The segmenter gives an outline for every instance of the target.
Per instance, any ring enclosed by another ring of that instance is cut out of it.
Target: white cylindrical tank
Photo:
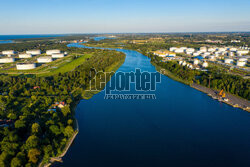
[[[48,55],[56,54],[57,53],[61,53],[61,51],[57,49],[53,50],[47,50],[46,53]]]
[[[32,58],[32,55],[30,54],[25,53],[27,54],[19,54],[19,58]]]
[[[242,61],[237,61],[237,66],[242,67],[246,65],[246,62]]]
[[[49,63],[53,61],[52,58],[53,57],[45,56],[43,57],[41,57],[37,58],[37,62],[40,63]]]
[[[18,70],[26,70],[35,69],[36,68],[36,64],[34,63],[30,63],[32,64],[16,64],[17,71]]]
[[[11,58],[7,57],[8,58],[0,58],[0,63],[11,63],[15,62],[15,58]]]
[[[207,68],[208,67],[208,63],[206,62],[205,61],[202,65],[202,67]]]
[[[233,59],[226,59],[223,61],[227,64],[232,64],[233,63]]]
[[[64,53],[54,53],[53,55],[52,53],[52,58],[63,58],[65,56]]]
[[[15,54],[15,51],[13,50],[5,50],[7,51],[2,51],[2,54],[5,55],[11,55]]]
[[[35,55],[40,55],[41,54],[41,50],[29,50],[25,52],[28,54]]]

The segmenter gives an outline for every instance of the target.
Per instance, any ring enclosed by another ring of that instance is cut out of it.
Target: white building
[[[11,55],[15,54],[15,51],[13,50],[5,50],[7,51],[2,51],[2,54],[5,55]]]
[[[169,50],[169,51],[173,52],[178,48],[175,47],[171,47]]]
[[[217,51],[222,52],[224,52],[228,49],[226,48],[218,48]]]
[[[52,56],[52,58],[63,58],[65,56],[64,53],[53,53]]]
[[[40,55],[41,54],[41,50],[29,50],[25,52],[28,54],[35,55]]]
[[[184,51],[187,52],[195,52],[195,49],[193,48],[188,48]]]
[[[215,52],[216,50],[216,48],[208,48],[208,52]]]
[[[201,54],[198,52],[196,52],[191,55],[195,56],[199,56]]]
[[[240,67],[242,67],[246,65],[246,62],[242,61],[237,61],[237,64],[236,65]]]
[[[32,58],[32,55],[30,54],[25,53],[27,54],[19,54],[19,58]]]
[[[208,67],[208,63],[206,62],[205,61],[202,65],[202,67],[207,68]]]
[[[41,57],[37,58],[38,63],[49,63],[53,61],[52,58],[53,57],[45,56],[43,57]]]
[[[176,53],[184,53],[184,50],[186,50],[182,48],[178,48],[173,51]]]
[[[227,52],[228,56],[233,57],[234,56],[234,52],[228,52],[228,54]]]
[[[207,52],[207,47],[200,47],[200,52]]]
[[[234,60],[232,59],[226,59],[223,61],[227,64],[232,64]]]
[[[57,49],[53,50],[47,50],[46,53],[48,55],[56,54],[57,53],[61,53],[61,51]]]
[[[199,64],[199,60],[197,59],[195,59],[193,63],[194,65],[198,65]]]
[[[15,58],[11,58],[7,57],[8,58],[0,58],[0,63],[11,63],[15,62]]]
[[[229,50],[232,52],[235,52],[239,49],[235,48],[230,48]]]
[[[246,58],[240,58],[239,61],[243,62],[247,62],[249,60]]]
[[[213,61],[217,60],[216,59],[216,56],[215,55],[212,55],[208,56],[209,59]]]
[[[188,63],[185,61],[181,64],[184,66]]]
[[[18,70],[26,70],[35,69],[36,68],[36,64],[34,63],[30,63],[32,64],[16,64],[17,71]]]
[[[250,53],[249,52],[249,50],[239,50],[236,52],[238,55],[242,55]]]

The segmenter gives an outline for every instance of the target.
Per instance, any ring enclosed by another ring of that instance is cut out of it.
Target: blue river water
[[[63,164],[55,164],[52,166],[77,167],[250,167],[250,114],[244,111],[230,106],[212,99],[205,94],[183,84],[161,75],[161,84],[157,84],[156,96],[157,100],[104,100],[104,92],[99,93],[89,100],[82,100],[76,108],[76,117],[79,123],[79,132],[73,144],[63,159]],[[150,59],[143,55],[135,51],[116,49],[126,54],[126,59],[124,63],[117,71],[129,72],[139,68],[143,71],[155,72],[155,67],[150,63]],[[70,47],[85,47],[78,44],[71,44]],[[130,93],[136,93],[133,89]]]

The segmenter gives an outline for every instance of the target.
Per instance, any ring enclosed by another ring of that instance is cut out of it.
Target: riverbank
[[[218,96],[219,92],[220,91],[209,88],[206,87],[195,83],[194,83],[190,85],[191,87],[196,89],[207,94],[209,96],[216,100],[220,100],[219,101],[227,104],[237,108],[240,108],[248,112],[250,112],[250,104],[248,100],[238,97],[229,93],[226,93],[226,98],[229,100],[224,100],[222,99]]]
[[[55,157],[51,157],[49,161],[49,163],[45,163],[42,159],[42,162],[37,166],[42,167],[48,167],[57,162],[61,163],[63,162],[62,158],[65,156],[73,142],[79,132],[79,129],[78,120],[74,117],[75,126],[74,133],[70,139],[68,140],[63,152],[59,155]],[[103,90],[93,91],[84,91],[80,93],[78,93],[79,95],[74,99],[72,94],[76,91],[78,91],[77,89],[71,92],[71,96],[73,101],[72,107],[71,109],[74,116],[75,114],[76,108],[80,101],[83,99],[87,100],[92,98],[93,96]],[[124,63],[126,56],[124,53],[124,57],[120,61],[116,62],[109,66],[105,68],[105,71],[108,72],[117,71],[122,64]],[[104,89],[105,85],[101,88]],[[108,80],[107,80],[106,83],[110,81]]]
[[[232,106],[236,108],[239,108],[248,112],[250,112],[250,105],[249,101],[240,97],[238,97],[229,93],[226,93],[226,99],[228,99],[229,100],[224,100],[218,96],[219,92],[218,90],[211,89],[196,83],[190,83],[185,81],[180,78],[176,77],[174,74],[169,71],[164,69],[164,71],[161,71],[163,74],[174,80],[185,84],[188,85],[193,88],[207,94],[209,96],[213,98],[214,99]],[[159,72],[160,67],[152,63],[156,68]]]

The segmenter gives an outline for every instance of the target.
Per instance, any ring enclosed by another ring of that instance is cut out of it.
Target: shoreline
[[[215,100],[217,100],[224,103],[229,105],[235,108],[239,108],[245,111],[250,112],[250,106],[248,100],[238,97],[229,93],[226,93],[226,94],[228,101],[223,100],[219,98],[217,94],[220,92],[218,91],[207,87],[194,83],[189,86],[191,87],[202,92],[207,94],[209,96]]]
[[[75,131],[71,138],[69,138],[65,147],[63,153],[62,153],[58,156],[54,157],[50,157],[49,163],[45,163],[45,165],[42,159],[38,166],[39,167],[48,167],[52,165],[52,164],[57,162],[62,163],[64,163],[63,162],[62,158],[66,155],[69,149],[74,141],[76,137],[79,132],[79,126],[78,121],[75,116],[76,107],[77,107],[81,100],[87,100],[91,99],[94,95],[99,93],[100,91],[93,92],[89,94],[86,94],[85,90],[84,92],[82,92],[81,98],[76,100],[73,104],[72,110],[74,115],[75,127],[74,131]],[[120,61],[106,68],[108,69],[105,70],[112,71],[117,71],[120,67],[125,61],[126,57],[126,55],[125,55],[123,60]]]
[[[226,96],[228,100],[229,101],[222,100],[218,95],[218,93],[219,91],[209,88],[206,87],[199,84],[194,83],[190,84],[188,84],[184,81],[182,79],[178,78],[178,80],[170,75],[176,76],[174,74],[169,71],[165,69],[168,73],[164,72],[164,76],[165,75],[170,78],[176,81],[184,84],[190,86],[190,87],[195,89],[206,94],[215,100],[222,102],[231,106],[235,108],[239,108],[243,110],[244,111],[250,112],[250,105],[249,101],[240,97],[238,97],[227,92],[226,91]],[[157,66],[153,64],[156,68],[157,68]],[[170,73],[171,75],[168,74]]]

